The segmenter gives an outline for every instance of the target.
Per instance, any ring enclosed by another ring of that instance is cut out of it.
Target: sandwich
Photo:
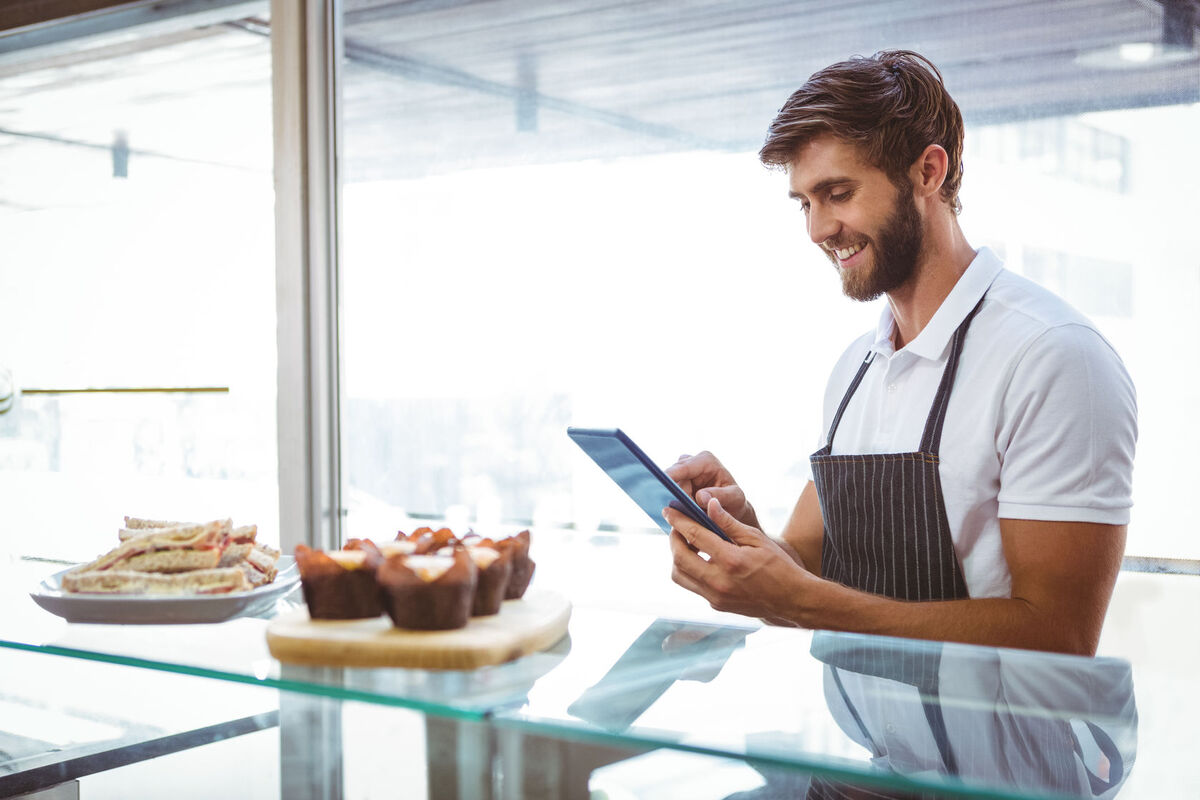
[[[276,563],[281,552],[256,541],[257,525],[231,527],[225,537],[218,562],[213,566],[220,568],[237,568],[244,574],[251,588],[261,586],[273,581],[277,573]],[[176,523],[125,517],[126,527],[119,532],[119,537],[123,542],[169,532],[175,533],[198,532],[205,527],[191,523]]]
[[[204,527],[202,524],[189,522],[174,522],[138,519],[126,516],[125,521],[125,527],[118,531],[118,537],[121,542],[137,537],[179,529],[194,530]],[[255,524],[229,528],[228,533],[229,544],[251,544],[256,540],[257,528]]]
[[[256,542],[257,528],[256,524],[232,528],[218,566],[223,568],[236,567],[243,571],[252,587],[256,587],[272,582],[277,574],[276,564],[281,552],[264,544]]]
[[[276,564],[281,552],[264,544],[257,544],[250,545],[241,558],[232,564],[243,571],[252,587],[256,587],[273,582],[278,572]]]
[[[272,582],[276,576],[279,551],[256,542],[257,525],[233,527],[229,518],[205,523],[176,522],[125,516],[125,528],[119,531],[120,545],[89,563],[78,567],[63,575],[61,585],[66,592],[141,595],[205,595],[249,590]]]
[[[90,563],[77,568],[74,572],[133,571],[159,573],[174,573],[200,569],[212,569],[218,567],[232,527],[229,519],[197,525],[186,525],[169,528],[153,529],[126,539],[121,544]]]
[[[228,537],[219,566],[224,567],[236,565],[245,559],[247,555],[256,545],[255,541],[258,528],[254,525],[248,525],[233,528]]]
[[[184,522],[157,520],[124,516],[125,529],[136,530],[141,530],[176,527],[193,524]]]
[[[168,574],[119,569],[84,571],[77,570],[65,574],[62,579],[62,587],[66,592],[79,593],[136,595],[210,595],[244,591],[252,588],[243,571],[237,568],[215,568]]]

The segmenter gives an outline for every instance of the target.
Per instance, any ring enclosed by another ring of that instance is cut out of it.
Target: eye
[[[849,200],[853,195],[855,191],[851,190],[838,193],[830,193],[829,198],[830,202],[839,203],[843,203]]]

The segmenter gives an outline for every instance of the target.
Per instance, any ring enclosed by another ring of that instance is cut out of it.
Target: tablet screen
[[[625,492],[665,532],[670,532],[670,526],[662,516],[662,510],[669,506],[680,511],[723,538],[728,539],[702,509],[641,450],[632,440],[619,429],[586,429],[569,427],[567,433]]]

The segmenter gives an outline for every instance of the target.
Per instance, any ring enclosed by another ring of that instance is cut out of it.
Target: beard
[[[898,191],[895,207],[876,238],[869,239],[872,261],[871,268],[840,271],[844,294],[854,300],[871,301],[905,284],[914,274],[923,245],[923,234],[920,216],[913,198],[911,182],[905,180],[897,187]],[[829,254],[836,267],[836,256]]]

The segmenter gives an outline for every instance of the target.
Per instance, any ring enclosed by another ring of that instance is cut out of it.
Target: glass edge
[[[476,709],[421,702],[393,695],[372,693],[367,691],[270,677],[264,678],[206,667],[170,663],[130,656],[102,653],[52,645],[40,645],[0,640],[0,648],[65,657],[176,674],[233,682],[303,694],[403,708],[441,716],[482,722],[491,713],[485,708]]]
[[[40,645],[0,640],[0,648],[43,654],[257,686],[302,694],[402,708],[449,718],[486,722],[499,730],[508,729],[523,733],[535,733],[584,742],[608,744],[643,744],[653,749],[666,747],[676,751],[689,752],[797,771],[884,788],[935,792],[955,797],[994,798],[998,800],[1073,800],[1072,796],[1052,793],[1016,793],[1002,789],[965,784],[950,775],[938,782],[922,780],[896,773],[887,774],[871,770],[858,770],[844,763],[838,765],[820,760],[728,751],[712,746],[683,742],[670,735],[655,736],[649,731],[617,734],[570,724],[523,716],[519,707],[502,703],[491,709],[471,709],[420,702],[396,696],[276,678],[263,678],[204,667],[175,664],[128,656],[100,653],[53,645]]]

